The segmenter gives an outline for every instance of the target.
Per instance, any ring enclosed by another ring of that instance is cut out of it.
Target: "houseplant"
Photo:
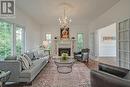
[[[62,60],[67,60],[68,56],[68,54],[66,53],[62,53]]]

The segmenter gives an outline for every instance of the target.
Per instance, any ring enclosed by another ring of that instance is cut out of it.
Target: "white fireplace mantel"
[[[75,51],[76,46],[75,45],[75,41],[76,43],[75,39],[70,39],[66,40],[55,40],[55,54],[57,57],[59,52],[58,51],[59,48],[71,48],[71,56],[73,56],[73,52]]]

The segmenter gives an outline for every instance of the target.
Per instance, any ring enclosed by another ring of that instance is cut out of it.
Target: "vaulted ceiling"
[[[74,24],[87,24],[104,13],[106,11],[109,9],[119,1],[120,0],[16,0],[16,6],[24,12],[30,16],[34,19],[41,24],[57,24],[58,22],[58,18],[63,15],[63,7],[66,6],[67,6],[67,15],[71,17],[73,25]]]

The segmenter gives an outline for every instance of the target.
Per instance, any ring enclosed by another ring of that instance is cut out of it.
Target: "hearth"
[[[58,48],[58,56],[61,56],[63,52],[64,53],[67,53],[69,57],[70,55],[71,57],[71,48]]]

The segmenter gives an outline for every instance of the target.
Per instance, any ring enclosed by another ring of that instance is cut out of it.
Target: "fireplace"
[[[69,57],[70,55],[71,57],[71,48],[58,48],[58,56],[61,56],[63,52],[64,53],[67,53]]]
[[[56,39],[58,40],[54,40],[55,45],[54,52],[55,56],[61,56],[62,53],[65,52],[63,53],[68,53],[68,55],[73,57],[73,53],[75,52],[76,42],[76,41],[72,39],[64,40]]]

